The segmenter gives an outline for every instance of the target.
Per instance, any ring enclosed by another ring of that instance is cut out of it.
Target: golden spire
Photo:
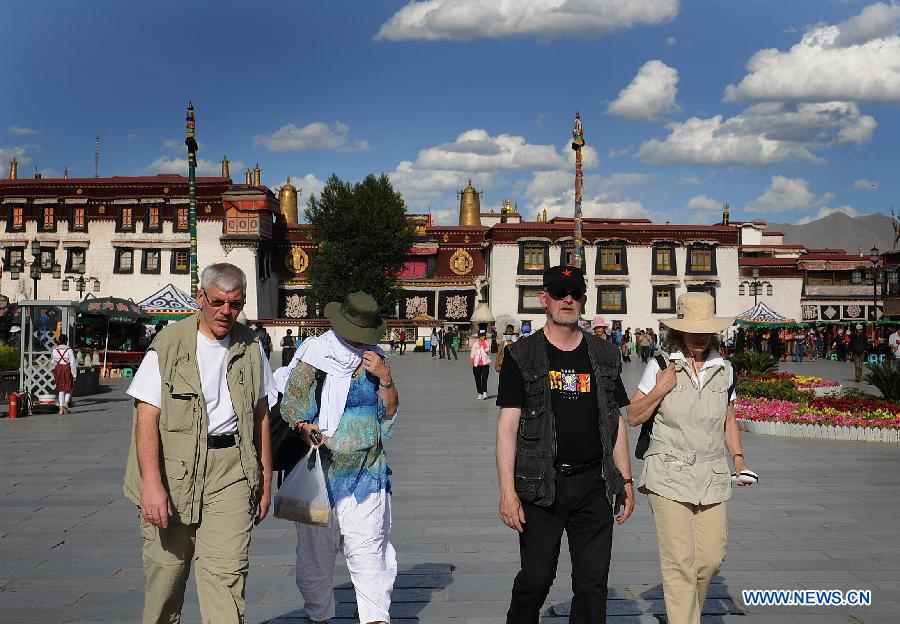
[[[724,203],[723,205],[722,226],[726,226],[730,224],[730,215],[729,210],[730,206],[728,203]]]
[[[13,157],[10,162],[9,175],[9,179],[13,180],[17,179],[17,175],[18,163],[15,157]]]
[[[230,162],[226,154],[221,162],[221,169],[222,177],[230,179],[230,170],[229,166]]]
[[[460,199],[459,225],[464,226],[481,226],[481,221],[480,216],[481,212],[480,203],[480,196],[483,195],[483,191],[476,191],[472,184],[471,177],[468,180],[468,186],[457,194]]]
[[[68,179],[68,166],[64,167],[64,173],[63,177],[64,179]]]
[[[261,187],[261,170],[257,162],[253,172],[253,186],[257,187]]]
[[[284,216],[288,224],[298,224],[298,190],[291,183],[290,177],[288,177],[286,183],[281,188],[279,192],[279,198],[280,210]]]
[[[248,167],[245,172],[245,184],[249,186],[251,186],[253,182],[252,177],[252,173],[251,171]]]

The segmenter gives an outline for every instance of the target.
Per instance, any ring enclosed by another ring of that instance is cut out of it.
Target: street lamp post
[[[878,265],[880,260],[880,250],[874,246],[870,251],[870,261],[872,265],[873,301],[873,325],[877,324],[878,317],[877,304],[877,289],[880,273]]]
[[[29,266],[29,276],[33,282],[33,299],[38,301],[38,282],[42,277],[43,269],[41,261],[42,251],[40,241],[34,239],[31,243],[31,254],[33,258],[31,263],[22,262],[23,267],[17,266],[11,267],[10,272],[10,276],[12,280],[19,280],[21,271],[25,264]],[[50,267],[53,279],[60,279],[61,275],[61,265],[55,260]]]
[[[771,296],[773,292],[773,288],[772,283],[766,280],[759,280],[760,271],[758,267],[753,267],[752,272],[752,280],[748,281],[744,281],[739,284],[739,295],[743,296],[744,292],[744,286],[747,286],[754,298],[754,308],[757,305],[761,287],[765,286],[767,290],[767,296]]]

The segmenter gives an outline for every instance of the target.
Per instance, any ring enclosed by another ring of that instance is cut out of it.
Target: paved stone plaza
[[[729,504],[729,557],[707,600],[703,622],[816,622],[895,622],[900,620],[900,502],[898,482],[900,446],[788,439],[743,434],[748,464],[761,475],[760,486],[737,491]],[[81,399],[70,416],[42,415],[0,423],[0,623],[135,622],[140,619],[143,580],[136,509],[121,494],[121,478],[129,441],[131,416],[123,382],[117,380],[107,393]],[[497,411],[492,401],[477,401],[468,361],[434,361],[427,353],[391,358],[402,401],[395,437],[387,446],[394,477],[394,527],[392,535],[400,565],[393,610],[394,622],[503,623],[518,556],[516,536],[498,520],[494,442]],[[645,498],[640,495],[634,517],[616,531],[611,576],[610,622],[655,622],[664,613],[653,524]],[[292,525],[270,517],[254,531],[248,587],[248,622],[304,623],[301,599],[293,581],[295,534]],[[867,608],[836,607],[744,608],[739,599],[741,589],[872,589],[873,605]],[[546,605],[546,622],[565,622],[570,590],[568,554],[564,551],[556,584]],[[852,364],[826,362],[788,365],[791,369],[845,381],[852,376]],[[344,564],[339,563],[337,623],[353,621],[355,607]],[[200,622],[192,580],[184,609],[186,622]],[[643,367],[639,362],[625,365],[625,386],[632,392]],[[489,386],[493,395],[498,377],[492,372]]]

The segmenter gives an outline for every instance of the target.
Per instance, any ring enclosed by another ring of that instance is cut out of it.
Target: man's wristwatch
[[[388,382],[390,383],[384,384],[379,381],[379,386],[382,388],[390,388],[394,386],[395,385],[393,381]]]
[[[625,478],[624,481],[625,484],[633,484],[633,478]]]

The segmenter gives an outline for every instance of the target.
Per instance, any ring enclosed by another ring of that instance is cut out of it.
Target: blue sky
[[[289,176],[303,188],[303,201],[333,173],[352,181],[370,173],[388,173],[414,212],[432,211],[439,222],[454,223],[458,207],[456,192],[471,177],[484,193],[483,208],[497,208],[508,196],[528,219],[545,207],[550,215],[572,213],[573,157],[568,145],[575,110],[584,118],[586,141],[585,215],[650,217],[656,221],[710,223],[718,220],[723,201],[732,204],[732,219],[800,222],[838,210],[859,214],[900,208],[894,152],[900,129],[900,6],[886,3],[815,0],[692,1],[664,0],[429,0],[425,2],[186,2],[38,1],[5,5],[0,23],[0,54],[7,64],[0,85],[0,158],[20,160],[20,174],[93,175],[94,135],[102,136],[101,175],[138,175],[186,170],[183,137],[185,103],[195,103],[202,174],[214,174],[224,153],[233,161],[232,177],[242,181],[242,167],[262,166],[264,183],[276,188]]]

